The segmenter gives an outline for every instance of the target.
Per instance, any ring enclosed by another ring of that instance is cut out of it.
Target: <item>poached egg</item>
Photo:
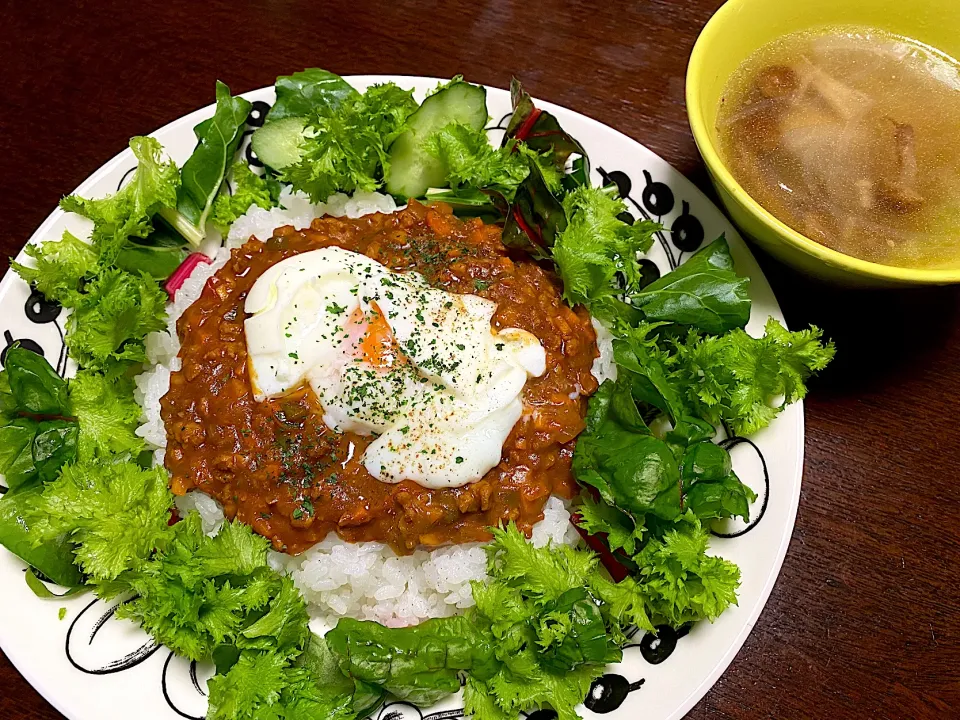
[[[245,301],[245,329],[250,377],[257,401],[281,396],[307,381],[322,405],[324,423],[334,430],[376,436],[361,459],[369,473],[381,481],[393,483],[408,479],[428,488],[458,487],[479,479],[500,462],[503,444],[522,413],[521,392],[528,378],[545,373],[545,351],[537,338],[525,330],[510,328],[497,332],[490,326],[497,304],[480,296],[455,294],[431,287],[418,272],[395,272],[364,255],[330,246],[292,256],[270,267],[254,284]]]

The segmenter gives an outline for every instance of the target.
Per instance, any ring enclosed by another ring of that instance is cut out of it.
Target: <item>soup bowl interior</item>
[[[786,34],[845,25],[864,26],[908,37],[955,58],[960,57],[960,3],[931,0],[808,0],[793,3],[780,0],[728,0],[705,26],[693,50],[687,74],[686,100],[691,128],[713,183],[726,210],[746,235],[775,257],[807,273],[825,280],[844,284],[869,286],[960,283],[960,259],[949,266],[932,269],[919,269],[888,266],[851,257],[826,247],[793,230],[765,210],[745,192],[724,164],[718,152],[717,117],[720,99],[732,74],[756,50]]]

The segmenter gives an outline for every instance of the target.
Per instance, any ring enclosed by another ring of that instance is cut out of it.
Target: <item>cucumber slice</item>
[[[456,121],[475,129],[482,129],[488,120],[485,88],[463,82],[457,82],[427,98],[409,119],[409,129],[395,140],[389,150],[389,165],[386,175],[386,190],[392,194],[405,197],[421,197],[430,187],[443,187],[447,185],[447,169],[441,161],[427,152],[423,146],[424,139],[434,132]]]
[[[258,158],[266,165],[274,169],[278,170],[298,162],[301,156],[301,143],[303,139],[306,122],[302,117],[289,117],[267,123],[253,133],[251,137],[251,145]]]

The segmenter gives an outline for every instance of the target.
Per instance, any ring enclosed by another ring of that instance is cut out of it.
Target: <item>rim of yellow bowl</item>
[[[741,4],[740,0],[728,0],[710,19],[701,32],[694,46],[687,69],[685,94],[689,121],[694,139],[707,167],[716,181],[769,229],[785,242],[831,266],[862,276],[902,283],[923,284],[947,284],[960,282],[960,268],[919,269],[890,266],[859,259],[831,249],[810,239],[783,223],[754,200],[732,175],[721,158],[706,127],[698,92],[704,65],[713,37],[719,32],[725,15],[736,12]]]

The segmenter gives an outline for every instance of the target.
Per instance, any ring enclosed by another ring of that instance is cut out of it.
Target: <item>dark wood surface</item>
[[[649,146],[708,191],[706,176],[687,126],[684,103],[684,75],[691,46],[719,0],[605,2],[486,0],[464,3],[358,0],[347,2],[244,2],[167,0],[161,3],[5,3],[0,60],[3,81],[0,147],[1,256],[14,255],[63,195],[126,145],[129,136],[148,132],[210,101],[215,78],[239,92],[271,84],[277,75],[316,65],[341,73],[379,73],[448,76],[462,71],[471,81],[504,87],[515,73],[536,96],[593,116]],[[802,497],[794,537],[779,580],[760,620],[729,670],[688,716],[696,720],[719,718],[960,718],[960,294],[955,287],[903,292],[848,292],[820,287],[760,257],[791,325],[818,324],[838,343],[839,355],[806,402],[806,458]],[[0,654],[0,719],[60,717]]]

